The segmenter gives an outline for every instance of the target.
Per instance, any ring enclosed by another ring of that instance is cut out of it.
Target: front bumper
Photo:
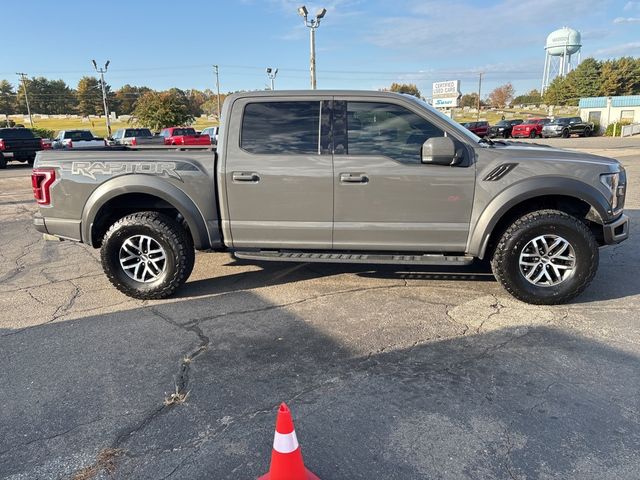
[[[561,137],[563,131],[561,130],[558,131],[554,130],[543,130],[541,134],[544,137],[554,138],[555,137]]]
[[[603,229],[604,243],[608,245],[613,244],[617,244],[627,239],[629,235],[629,217],[623,214],[616,220],[610,223],[603,225]]]
[[[489,131],[488,130],[487,135],[489,138],[495,138],[499,137],[506,138],[508,131]]]

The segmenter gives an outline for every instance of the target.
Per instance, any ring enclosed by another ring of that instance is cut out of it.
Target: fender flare
[[[524,201],[544,196],[557,195],[576,198],[589,204],[595,210],[602,221],[610,217],[610,207],[606,198],[597,188],[578,180],[565,178],[539,177],[514,184],[503,191],[492,200],[482,212],[469,236],[467,247],[467,253],[480,258],[484,258],[489,239],[495,227],[507,211]]]
[[[149,175],[138,175],[134,174],[115,177],[105,182],[93,191],[86,202],[82,213],[81,232],[83,242],[93,246],[92,237],[92,231],[95,218],[101,208],[109,201],[123,195],[135,193],[153,195],[167,202],[177,209],[184,218],[188,225],[193,238],[195,249],[206,249],[211,247],[205,221],[200,211],[191,199],[178,187],[157,177]]]

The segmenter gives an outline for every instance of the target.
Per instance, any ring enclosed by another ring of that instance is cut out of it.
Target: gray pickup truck
[[[282,261],[461,266],[478,259],[490,260],[495,276],[509,293],[524,301],[541,305],[566,302],[584,290],[596,273],[600,246],[621,242],[628,237],[628,219],[623,213],[626,184],[625,171],[616,160],[536,145],[483,140],[414,97],[385,92],[339,91],[267,91],[232,94],[225,102],[217,152],[140,150],[84,152],[39,152],[33,174],[34,195],[40,206],[34,225],[47,236],[79,241],[101,249],[101,262],[113,286],[135,298],[152,299],[170,296],[189,276],[194,264],[194,250],[229,252],[241,259]]]

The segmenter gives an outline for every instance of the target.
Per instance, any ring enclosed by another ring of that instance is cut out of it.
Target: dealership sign
[[[460,80],[452,80],[433,83],[432,91],[433,105],[434,107],[445,108],[452,108],[458,106],[458,100],[461,96],[460,87]]]
[[[434,98],[432,103],[434,107],[441,108],[450,108],[457,107],[458,105],[458,97],[451,97],[449,98]]]
[[[433,83],[432,94],[433,98],[444,97],[456,97],[460,95],[460,80],[453,80],[449,81],[437,82]]]

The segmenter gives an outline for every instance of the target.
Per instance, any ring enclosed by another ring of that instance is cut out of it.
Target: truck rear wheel
[[[158,299],[168,297],[185,282],[193,269],[195,257],[192,239],[186,230],[170,217],[159,212],[149,211],[127,215],[116,222],[108,229],[103,240],[101,250],[101,260],[104,271],[112,284],[120,291],[131,297],[139,299]]]
[[[506,290],[515,297],[525,302],[533,304],[558,304],[566,302],[583,292],[592,280],[597,270],[599,259],[598,245],[591,231],[578,219],[564,212],[555,210],[540,210],[525,215],[514,222],[503,234],[495,250],[491,263],[494,275]]]

